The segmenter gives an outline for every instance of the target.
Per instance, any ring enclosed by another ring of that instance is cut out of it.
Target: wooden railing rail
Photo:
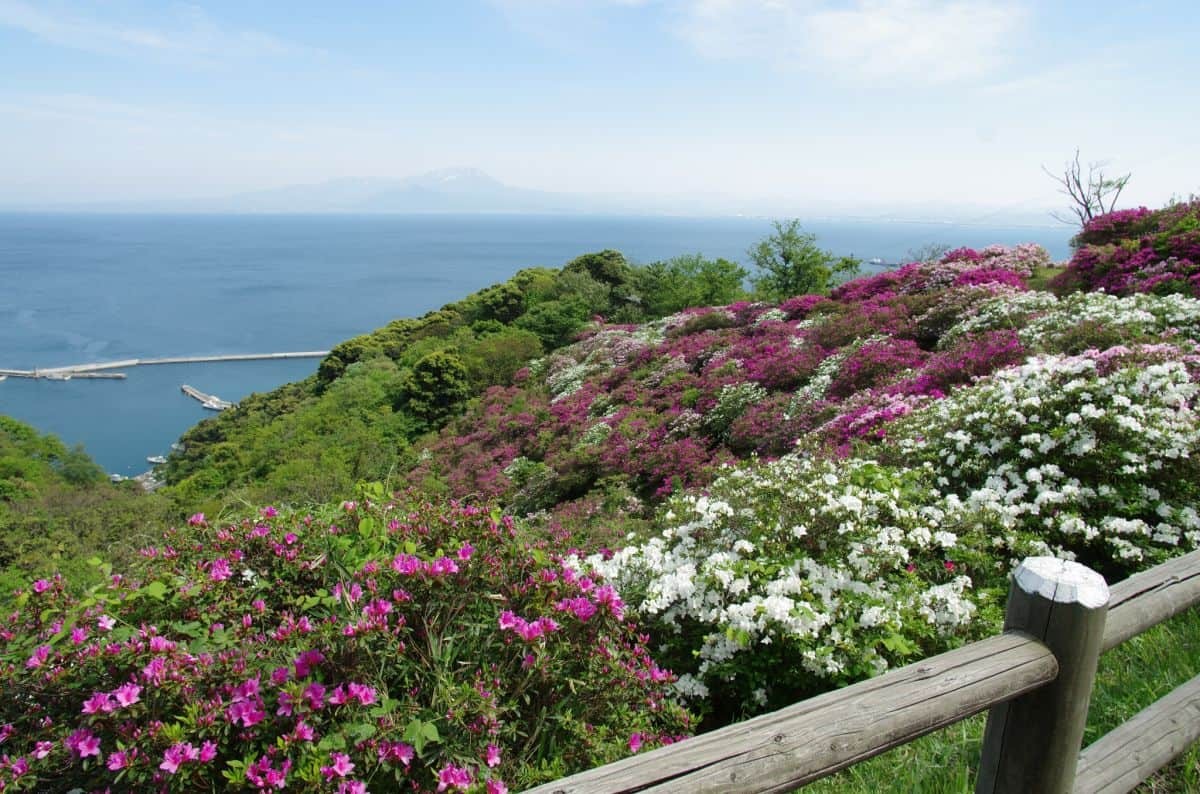
[[[1075,564],[1023,562],[1010,592],[1005,633],[724,728],[537,787],[529,794],[623,794],[627,792],[786,792],[991,708],[977,792],[1124,791],[1126,781],[1141,781],[1200,737],[1200,676],[1181,687],[1079,754],[1078,749],[1098,655],[1200,602],[1200,551],[1193,552],[1127,579],[1108,590],[1097,575]],[[1052,720],[1042,710],[1049,704],[1058,712]]]

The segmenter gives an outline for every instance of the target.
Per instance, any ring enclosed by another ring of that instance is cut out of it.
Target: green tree
[[[415,415],[431,423],[438,423],[456,412],[458,408],[471,394],[467,368],[459,355],[445,351],[435,351],[422,358],[413,368],[403,389],[407,409]]]
[[[647,312],[652,316],[666,315],[691,307],[729,304],[744,297],[743,283],[748,275],[747,271],[739,265],[724,259],[708,259],[699,253],[679,256],[665,261],[651,263],[638,271],[638,284]]]
[[[839,256],[816,247],[814,234],[802,232],[799,220],[794,219],[786,222],[774,221],[774,232],[749,250],[748,254],[758,271],[753,281],[757,294],[765,300],[779,301],[796,295],[827,292],[835,283],[852,277],[858,273],[862,261],[852,256]]]
[[[567,264],[563,269],[565,273],[581,272],[587,274],[597,281],[612,286],[617,286],[628,282],[632,276],[632,269],[622,253],[615,250],[607,249],[602,251],[585,254],[578,257]]]

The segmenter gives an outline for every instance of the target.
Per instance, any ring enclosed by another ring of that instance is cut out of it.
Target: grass
[[[1084,744],[1090,744],[1200,672],[1200,609],[1192,609],[1122,644],[1102,657],[1090,706]],[[927,794],[953,794],[972,792],[986,717],[981,714],[805,787],[805,793],[854,794],[900,791]],[[1200,792],[1200,742],[1135,790],[1144,794],[1163,794],[1167,792]]]
[[[1027,285],[1029,289],[1034,290],[1049,291],[1049,286],[1054,277],[1063,272],[1066,268],[1058,267],[1043,267],[1036,268],[1034,273],[1027,281]]]

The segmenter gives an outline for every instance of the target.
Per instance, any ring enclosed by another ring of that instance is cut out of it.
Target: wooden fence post
[[[1018,631],[1040,640],[1054,653],[1060,669],[1057,678],[1051,683],[990,709],[976,787],[977,794],[1066,794],[1072,791],[1104,629],[1110,592],[1102,576],[1083,565],[1050,557],[1027,558],[1016,570],[1010,590],[1004,631]]]

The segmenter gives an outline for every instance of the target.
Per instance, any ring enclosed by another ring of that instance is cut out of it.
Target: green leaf
[[[357,742],[362,742],[374,736],[377,732],[377,727],[371,723],[357,723],[347,727],[346,730],[353,739]]]
[[[164,599],[168,589],[166,584],[159,580],[154,580],[141,587],[138,592],[146,595],[160,601]]]

